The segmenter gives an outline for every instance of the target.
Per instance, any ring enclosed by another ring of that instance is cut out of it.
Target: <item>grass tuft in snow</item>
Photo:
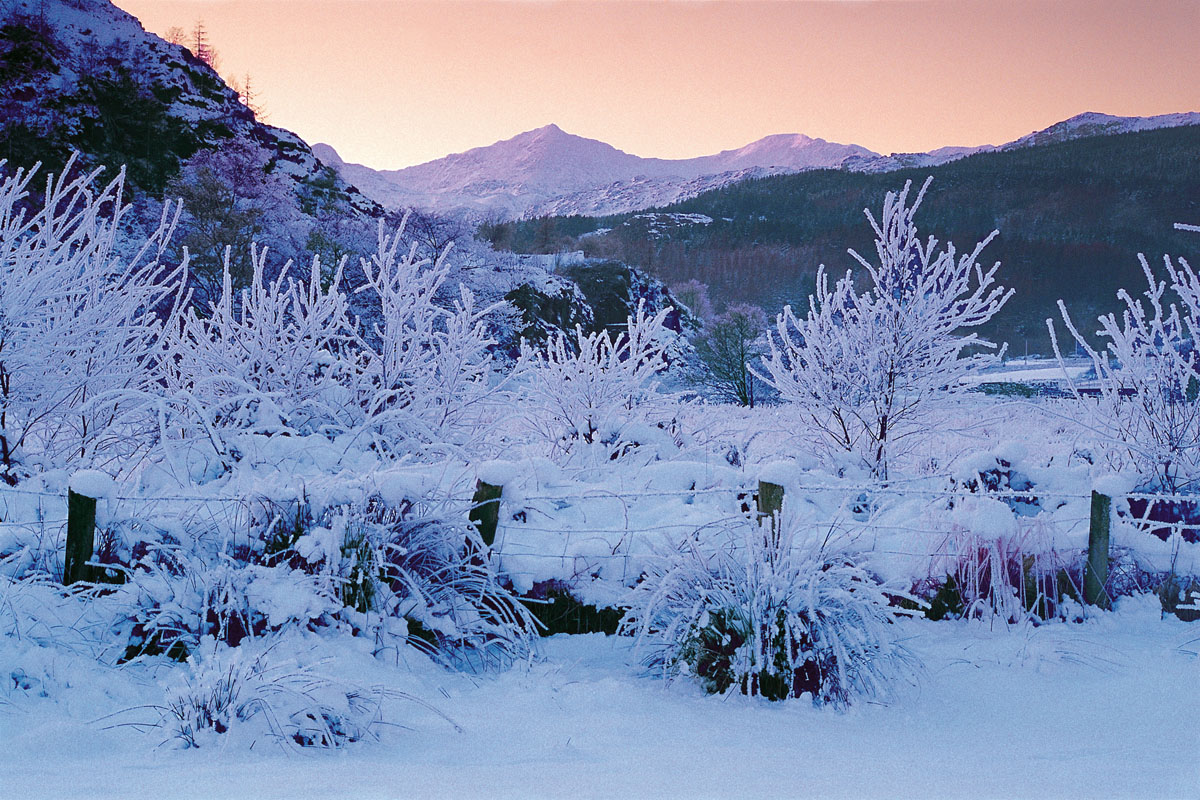
[[[895,684],[915,677],[916,660],[898,640],[892,622],[903,611],[893,606],[876,581],[847,555],[831,548],[816,531],[805,528],[796,519],[787,519],[777,531],[745,521],[729,526],[713,541],[694,536],[650,572],[635,591],[622,627],[638,636],[640,646],[650,649],[649,661],[669,676],[692,675],[709,693],[739,692],[776,700],[810,695],[815,705],[847,706],[859,699],[887,698]]]

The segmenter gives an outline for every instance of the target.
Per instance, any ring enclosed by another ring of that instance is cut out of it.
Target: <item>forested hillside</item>
[[[990,333],[1022,352],[1028,337],[1030,349],[1046,351],[1045,319],[1055,315],[1059,297],[1083,317],[1113,306],[1117,289],[1144,283],[1136,257],[1142,251],[1156,264],[1164,253],[1187,256],[1195,252],[1195,241],[1173,229],[1173,222],[1200,222],[1200,127],[1194,126],[1090,138],[1005,152],[983,153],[941,166],[880,174],[819,171],[745,181],[663,209],[605,218],[547,218],[483,227],[483,234],[499,244],[529,253],[570,247],[631,262],[673,285],[693,278],[708,284],[716,301],[748,300],[772,310],[807,296],[819,263],[837,272],[854,264],[845,249],[869,250],[873,236],[862,212],[864,208],[878,209],[885,191],[935,176],[917,220],[923,231],[968,250],[994,228],[1001,232],[984,253],[984,262],[1003,261],[1000,277],[1018,293],[992,324]]]

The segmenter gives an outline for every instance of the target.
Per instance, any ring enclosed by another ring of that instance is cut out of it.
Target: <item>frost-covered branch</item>
[[[1200,279],[1185,259],[1163,258],[1170,289],[1182,300],[1182,306],[1166,301],[1168,283],[1156,278],[1145,256],[1138,255],[1149,288],[1137,299],[1122,288],[1117,297],[1125,306],[1120,315],[1111,313],[1098,317],[1100,348],[1093,347],[1075,325],[1061,300],[1059,306],[1065,327],[1092,362],[1098,396],[1095,402],[1083,397],[1076,380],[1067,378],[1085,413],[1079,421],[1109,444],[1125,452],[1137,466],[1149,488],[1172,493],[1189,487],[1200,475],[1200,359],[1195,348],[1200,330]],[[1063,363],[1053,321],[1046,320],[1056,357]]]
[[[589,446],[599,443],[618,453],[625,440],[624,432],[633,424],[641,420],[645,408],[657,391],[657,375],[667,367],[666,346],[663,324],[671,309],[666,308],[651,316],[645,313],[644,303],[639,303],[636,313],[628,319],[626,329],[614,337],[607,331],[588,333],[577,327],[573,338],[561,333],[549,340],[543,352],[523,340],[517,371],[523,382],[519,400],[530,425],[545,438],[567,451],[575,441]]]
[[[48,176],[43,197],[34,199],[29,190],[38,169],[20,170],[0,180],[0,464],[6,481],[15,484],[28,461],[94,463],[145,445],[135,398],[152,383],[152,366],[162,336],[183,300],[187,261],[168,267],[162,260],[178,219],[179,209],[166,204],[156,228],[146,239],[130,243],[122,240],[124,218],[130,207],[123,204],[124,170],[105,186],[96,184],[101,170],[75,174],[73,157],[59,176]]]
[[[968,331],[987,323],[1013,295],[995,282],[999,263],[986,270],[977,264],[982,251],[997,233],[984,238],[971,252],[959,255],[951,243],[939,251],[936,238],[920,239],[914,218],[929,184],[928,180],[909,206],[910,181],[900,193],[888,193],[879,222],[868,209],[865,213],[876,235],[876,264],[851,250],[850,254],[866,269],[872,284],[860,295],[849,271],[832,286],[824,267],[819,270],[815,296],[810,296],[807,312],[801,317],[789,306],[777,317],[762,378],[809,416],[835,451],[854,454],[873,475],[886,480],[889,463],[906,439],[923,430],[922,413],[931,398],[960,390],[974,373],[998,359],[995,345]]]

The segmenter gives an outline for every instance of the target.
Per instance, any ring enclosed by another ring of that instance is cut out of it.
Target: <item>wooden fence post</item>
[[[97,499],[69,490],[68,495],[68,511],[67,536],[64,563],[63,584],[70,585],[78,581],[91,579],[94,569],[86,564],[93,558],[96,511]]]
[[[494,542],[499,518],[500,499],[504,487],[487,483],[479,480],[472,501],[472,507],[469,514],[469,518],[476,526],[485,545],[491,547]]]
[[[1106,609],[1111,608],[1111,602],[1106,590],[1108,576],[1109,556],[1111,497],[1093,490],[1091,500],[1091,510],[1088,553],[1084,577],[1084,599],[1086,603]]]
[[[758,491],[756,495],[756,503],[760,525],[769,518],[773,538],[777,540],[778,536],[778,520],[781,512],[784,495],[784,486],[760,480],[758,484]]]

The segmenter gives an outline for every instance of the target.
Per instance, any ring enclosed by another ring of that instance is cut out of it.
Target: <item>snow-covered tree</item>
[[[162,260],[179,213],[167,206],[151,236],[137,243],[122,241],[124,171],[104,186],[96,183],[101,170],[76,174],[72,158],[59,176],[49,176],[41,199],[29,191],[37,170],[19,171],[0,179],[0,468],[7,483],[17,483],[27,461],[94,464],[114,454],[125,454],[141,445],[132,413],[139,405],[134,398],[152,383],[151,366],[164,329],[181,302],[187,262],[169,267]]]
[[[216,432],[223,429],[246,429],[269,433],[286,429],[301,433],[324,432],[339,423],[342,430],[358,421],[348,410],[347,395],[337,381],[344,377],[343,352],[354,335],[345,295],[335,288],[323,288],[320,259],[314,257],[307,282],[292,278],[290,261],[276,280],[266,281],[268,251],[254,247],[250,255],[250,285],[239,291],[234,285],[227,255],[220,296],[206,308],[189,308],[166,335],[162,382],[167,398],[213,438],[220,452],[225,449]]]
[[[995,346],[969,330],[989,322],[1013,294],[995,283],[999,262],[985,270],[976,263],[996,232],[979,242],[971,252],[959,255],[951,242],[942,250],[934,236],[922,241],[914,220],[931,178],[909,206],[910,181],[900,193],[888,192],[879,221],[867,209],[865,213],[877,238],[875,264],[850,249],[850,255],[865,269],[870,280],[866,292],[857,292],[851,271],[831,286],[823,265],[818,273],[816,291],[802,317],[788,305],[776,319],[762,378],[809,417],[835,452],[852,454],[878,479],[887,479],[889,462],[899,455],[907,441],[925,429],[924,414],[932,398],[959,390],[971,375],[996,360]]]
[[[1122,288],[1117,295],[1125,307],[1119,315],[1111,313],[1098,317],[1100,347],[1094,347],[1073,323],[1061,299],[1058,304],[1067,330],[1092,361],[1099,397],[1094,401],[1082,398],[1076,381],[1068,381],[1085,411],[1079,421],[1134,464],[1149,487],[1171,494],[1193,486],[1200,474],[1200,355],[1195,347],[1200,338],[1200,277],[1182,256],[1175,262],[1164,255],[1164,264],[1170,289],[1182,300],[1181,306],[1166,300],[1168,282],[1156,278],[1145,256],[1138,254],[1149,288],[1137,299]],[[1062,358],[1052,320],[1047,320],[1054,351],[1062,364]],[[1182,230],[1197,230],[1194,226],[1177,225]]]
[[[667,308],[648,316],[641,301],[635,314],[628,318],[625,330],[613,337],[608,330],[586,334],[578,325],[572,338],[560,332],[548,341],[545,350],[538,349],[523,340],[517,371],[523,380],[519,401],[531,427],[549,441],[569,451],[573,443],[604,444],[616,453],[624,442],[623,432],[631,425],[639,422],[647,404],[657,392],[657,375],[667,367],[666,350],[668,345],[663,324],[671,309]]]
[[[384,454],[399,454],[469,442],[478,430],[472,415],[492,392],[488,381],[492,368],[486,319],[492,308],[477,309],[472,292],[460,286],[457,300],[447,309],[436,301],[448,273],[444,256],[435,262],[415,257],[415,245],[403,252],[403,228],[389,234],[380,226],[377,253],[361,262],[364,282],[358,291],[366,294],[374,322],[365,328],[350,314],[350,299],[342,289],[344,261],[327,281],[318,258],[312,260],[307,280],[292,279],[290,261],[272,281],[266,251],[251,247],[249,283],[245,289],[236,288],[227,258],[220,294],[207,308],[185,312],[168,337],[161,379],[164,407],[187,420],[184,435],[210,442],[221,459],[233,458],[236,444],[227,440],[230,432],[321,434],[330,438],[347,436]]]
[[[492,391],[487,382],[492,366],[487,318],[496,307],[477,308],[472,292],[462,284],[448,309],[437,303],[450,271],[446,248],[435,261],[417,256],[418,242],[412,242],[402,251],[405,222],[391,235],[380,224],[377,252],[361,262],[366,284],[358,289],[378,297],[378,321],[360,339],[363,358],[356,393],[366,417],[364,425],[376,437],[375,446],[390,449],[389,441],[419,442],[424,445],[462,443],[477,430],[471,418]]]

